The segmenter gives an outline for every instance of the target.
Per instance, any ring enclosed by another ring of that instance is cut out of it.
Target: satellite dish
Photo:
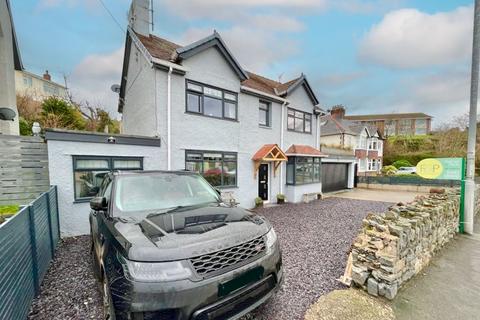
[[[15,111],[10,108],[6,107],[0,107],[0,120],[14,120],[14,119],[16,115]]]
[[[120,93],[120,85],[116,84],[114,84],[111,86],[111,90],[116,93]]]

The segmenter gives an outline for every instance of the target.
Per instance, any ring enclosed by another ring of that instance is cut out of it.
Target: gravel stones
[[[335,289],[344,287],[336,280],[343,274],[345,262],[353,240],[357,234],[368,212],[384,212],[390,204],[386,203],[338,198],[329,198],[313,201],[307,204],[288,204],[267,208],[256,209],[258,213],[264,215],[273,225],[280,240],[283,256],[285,278],[283,287],[268,303],[241,319],[245,320],[292,320],[303,319],[305,310],[321,296]],[[61,242],[51,266],[44,279],[40,294],[34,301],[28,319],[102,319],[102,301],[98,284],[91,269],[90,242],[88,235],[80,237],[67,238]]]
[[[97,281],[94,277],[91,265],[90,246],[90,236],[69,237],[61,241],[57,250],[54,258],[40,288],[40,294],[33,302],[28,319],[42,320],[53,319],[102,319],[103,313],[102,304],[102,300]]]
[[[337,280],[343,273],[351,244],[368,212],[383,212],[392,204],[379,202],[336,198],[332,197],[304,204],[289,204],[255,210],[260,214],[264,215],[273,225],[279,238],[283,254],[285,278],[283,288],[268,303],[260,307],[252,313],[258,320],[290,320],[303,319],[305,311],[321,296],[336,289],[345,288]]]

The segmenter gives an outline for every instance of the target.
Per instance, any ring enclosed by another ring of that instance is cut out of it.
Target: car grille
[[[266,246],[263,237],[260,237],[230,248],[190,259],[191,262],[197,274],[201,276],[205,276],[218,273],[224,269],[241,263],[249,260],[264,253]]]

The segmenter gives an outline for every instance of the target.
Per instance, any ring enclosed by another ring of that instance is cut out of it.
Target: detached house
[[[374,126],[358,123],[354,121],[345,119],[345,110],[343,106],[336,106],[331,109],[331,114],[320,117],[322,120],[321,134],[322,144],[322,150],[330,154],[332,149],[339,149],[354,156],[357,164],[357,174],[362,175],[378,173],[382,167],[383,151],[383,139],[381,134],[378,129]]]
[[[321,193],[321,161],[319,123],[322,110],[318,107],[319,103],[304,74],[284,84],[244,70],[217,32],[184,47],[150,33],[149,0],[134,0],[129,15],[130,23],[127,33],[119,102],[119,111],[123,116],[123,129],[126,134],[157,136],[161,139],[161,153],[158,168],[168,170],[190,170],[199,172],[213,185],[232,195],[242,206],[253,206],[255,197],[259,196],[266,201],[274,201],[277,194],[284,193],[289,201],[295,202]]]

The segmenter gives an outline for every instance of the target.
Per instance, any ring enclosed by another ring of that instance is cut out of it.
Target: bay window
[[[287,176],[286,181],[287,185],[299,185],[313,183],[319,183],[321,180],[321,159],[318,157],[305,157],[289,156],[287,164]]]

